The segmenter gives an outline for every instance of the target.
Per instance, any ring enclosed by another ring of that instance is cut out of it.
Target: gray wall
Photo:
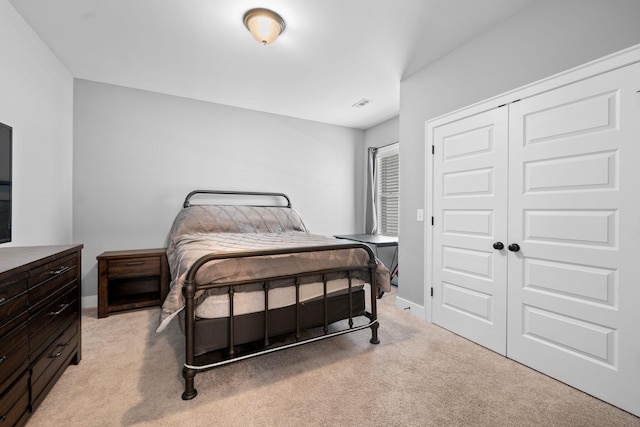
[[[400,298],[424,307],[425,271],[424,227],[428,222],[416,222],[416,209],[425,208],[425,121],[449,112],[631,46],[640,43],[640,0],[550,0],[537,3],[401,82],[400,122],[401,195],[400,232],[401,283],[399,294]]]
[[[400,141],[399,140],[399,116],[396,116],[365,131],[364,136],[365,152],[367,147],[379,147]]]
[[[353,233],[362,230],[364,131],[297,119],[83,80],[75,80],[74,92],[73,209],[73,238],[86,244],[83,256],[84,296],[96,295],[97,289],[96,255],[107,250],[163,247],[171,224],[188,192],[195,189],[217,189],[286,192],[312,232],[325,235]]]
[[[69,244],[72,240],[72,178],[73,80],[70,74],[31,29],[8,1],[0,0],[0,50],[2,58],[0,62],[0,122],[13,127],[13,199],[12,242],[0,245],[1,247],[58,244]]]

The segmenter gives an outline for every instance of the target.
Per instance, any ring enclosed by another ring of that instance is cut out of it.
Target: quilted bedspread
[[[237,206],[192,206],[181,211],[174,222],[169,238],[168,259],[172,278],[169,293],[163,305],[157,332],[163,331],[167,325],[184,307],[182,288],[188,270],[195,261],[205,255],[247,251],[295,248],[345,244],[345,240],[310,234],[295,211],[288,208]],[[247,258],[235,258],[215,260],[202,267],[196,276],[196,283],[228,283],[236,281],[265,279],[271,277],[346,266],[361,266],[367,264],[368,254],[364,249],[348,249],[294,253]],[[376,274],[378,286],[385,291],[390,291],[389,272],[383,264],[379,262]],[[196,295],[196,304],[222,289],[199,291]],[[363,271],[359,278],[368,281],[368,272]]]

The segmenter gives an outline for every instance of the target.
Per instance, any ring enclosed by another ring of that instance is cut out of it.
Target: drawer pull
[[[66,308],[70,306],[70,305],[68,302],[67,304],[63,304],[61,305],[59,310],[55,312],[50,312],[50,316],[56,316],[62,313]]]
[[[0,417],[0,423],[3,423],[6,419],[7,418],[3,415],[1,416]]]
[[[0,298],[0,306],[4,304],[6,300],[4,297],[2,298]]]
[[[53,354],[50,355],[50,358],[56,358],[62,355],[63,352],[66,347],[69,346],[69,343],[64,343],[66,344],[60,344],[56,347],[62,347],[57,353]]]
[[[61,266],[59,269],[50,271],[47,273],[50,275],[57,275],[62,273],[70,269],[70,267],[66,266]]]
[[[7,357],[4,355],[0,357],[0,364],[1,364],[7,360]]]
[[[145,263],[145,261],[140,261],[136,262],[126,262],[125,265],[127,266],[131,266],[144,265]]]

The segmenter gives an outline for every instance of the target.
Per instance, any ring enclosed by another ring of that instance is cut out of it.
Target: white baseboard
[[[92,295],[94,296],[88,296],[82,297],[81,304],[82,308],[96,308],[98,304],[98,300],[97,295]]]
[[[424,320],[426,319],[426,312],[424,307],[402,298],[396,295],[396,307],[409,313],[414,316]]]

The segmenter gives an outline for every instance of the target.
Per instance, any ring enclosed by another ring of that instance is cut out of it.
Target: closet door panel
[[[507,356],[632,412],[640,414],[640,341],[638,337],[640,290],[637,281],[640,276],[640,181],[638,173],[640,154],[640,65],[635,64],[510,104],[509,155],[510,168],[509,207],[509,243],[519,243],[522,250],[508,254],[508,318]]]
[[[507,108],[500,108],[461,120],[444,124],[434,130],[435,157],[434,162],[434,282],[433,319],[435,323],[502,354],[506,352],[506,249],[497,250],[492,247],[494,243],[500,241],[506,242],[507,148]]]

